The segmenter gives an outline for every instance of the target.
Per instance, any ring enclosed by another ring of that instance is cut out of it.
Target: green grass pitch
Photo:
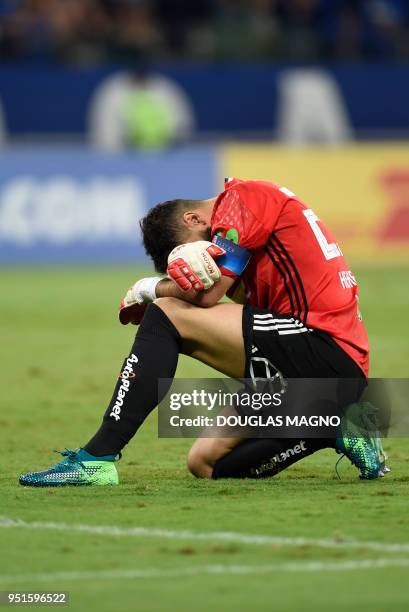
[[[409,508],[408,440],[391,438],[385,444],[393,471],[382,481],[360,483],[346,460],[341,464],[342,481],[336,480],[334,471],[335,453],[324,451],[268,481],[197,481],[184,469],[189,440],[157,440],[155,415],[151,417],[129,447],[119,465],[121,485],[117,488],[25,489],[17,485],[19,473],[49,466],[56,458],[53,449],[74,448],[84,443],[99,423],[124,355],[128,352],[135,328],[118,325],[115,311],[124,291],[141,273],[130,268],[82,269],[8,269],[1,272],[1,381],[0,439],[1,447],[0,500],[0,590],[70,591],[70,610],[99,611],[214,610],[341,611],[395,612],[409,610]],[[372,376],[406,377],[409,373],[408,268],[358,268],[362,308],[372,344]],[[76,525],[147,529],[128,535],[74,530]],[[189,359],[181,359],[178,376],[208,376],[210,371]],[[257,534],[290,539],[248,541],[234,534]],[[342,546],[345,539],[376,542],[376,546]],[[213,536],[198,538],[197,533],[232,532],[225,540]],[[25,524],[6,527],[5,517]],[[65,531],[43,523],[67,524]],[[391,542],[401,545],[395,550],[385,546]],[[335,545],[325,546],[322,539],[335,541]],[[155,529],[173,532],[161,536]]]

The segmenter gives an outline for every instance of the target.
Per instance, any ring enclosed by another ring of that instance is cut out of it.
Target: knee
[[[198,478],[204,478],[211,479],[212,477],[213,468],[207,459],[207,457],[194,445],[190,450],[188,454],[187,461],[187,466],[189,470],[192,474]]]
[[[182,300],[174,297],[161,297],[155,299],[153,303],[163,311],[167,315],[169,319],[173,320],[173,318],[177,317],[179,313],[185,311],[190,305]]]
[[[189,337],[191,330],[191,325],[187,316],[188,312],[192,307],[189,303],[174,297],[162,297],[156,299],[153,303],[162,310],[162,311],[176,328],[182,338],[185,339]]]
[[[166,312],[167,310],[172,309],[178,308],[182,301],[177,298],[171,297],[159,297],[154,300],[153,303],[160,308]]]

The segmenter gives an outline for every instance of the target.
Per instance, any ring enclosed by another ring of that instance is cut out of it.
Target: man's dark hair
[[[176,199],[160,203],[151,209],[148,213],[140,222],[140,227],[142,232],[144,248],[146,252],[152,259],[156,270],[160,273],[166,273],[168,254],[177,246],[183,243],[185,234],[182,222],[182,213],[190,208],[196,208],[201,202],[201,200],[192,200]]]

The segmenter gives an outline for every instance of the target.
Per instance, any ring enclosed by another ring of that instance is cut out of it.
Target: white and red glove
[[[139,324],[143,317],[147,305],[156,299],[156,287],[162,278],[160,277],[150,277],[141,279],[134,284],[127,292],[120,304],[119,309],[119,319],[121,323],[125,325],[130,322],[134,324]]]
[[[224,250],[218,246],[210,242],[203,240],[179,245],[172,250],[168,257],[168,263],[167,274],[184,292],[193,289],[196,291],[202,291],[210,288],[221,278],[221,274],[216,262],[212,259],[225,254]]]

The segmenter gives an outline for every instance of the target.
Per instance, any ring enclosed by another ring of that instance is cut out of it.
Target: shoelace
[[[66,450],[60,451],[55,450],[54,452],[55,452],[67,458],[69,461],[78,463],[85,471],[85,466],[83,462],[79,460],[78,459],[78,452],[73,450],[68,449],[64,449]]]
[[[335,469],[336,475],[339,480],[341,480],[341,477],[338,470],[338,466],[341,461],[346,456],[344,452],[339,458],[336,463],[335,465]]]

